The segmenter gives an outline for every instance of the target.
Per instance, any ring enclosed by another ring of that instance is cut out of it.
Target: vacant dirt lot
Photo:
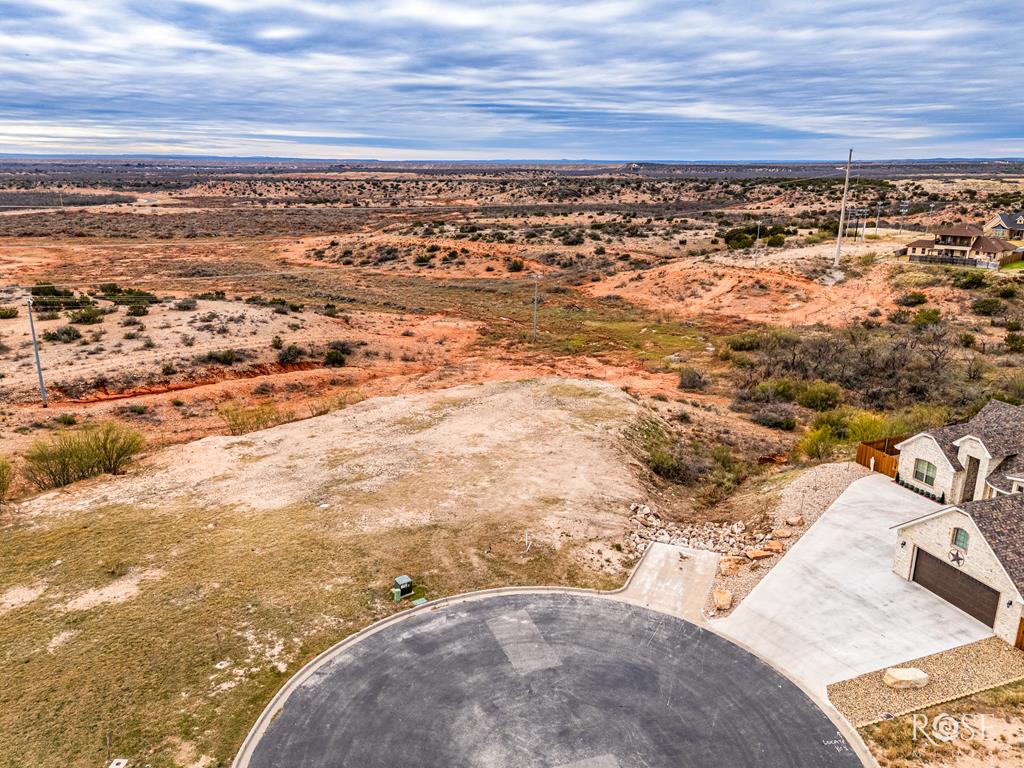
[[[0,765],[49,764],[96,766],[109,754],[153,766],[226,761],[274,689],[303,662],[328,645],[392,610],[386,591],[394,575],[409,573],[427,598],[505,584],[555,583],[607,587],[622,579],[626,556],[612,545],[624,541],[630,503],[647,499],[640,472],[624,433],[644,409],[618,388],[597,382],[546,379],[461,387],[411,396],[369,400],[328,415],[240,437],[212,437],[159,452],[128,476],[95,480],[35,497],[4,513],[0,555],[5,565],[0,579],[0,667],[5,682],[0,695],[0,740],[6,745]]]

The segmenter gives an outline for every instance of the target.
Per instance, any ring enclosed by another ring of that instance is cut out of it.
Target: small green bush
[[[507,267],[508,271],[515,273],[523,271],[525,267],[525,263],[522,259],[514,258],[509,261]]]
[[[927,297],[923,292],[915,291],[903,295],[896,298],[894,302],[899,306],[910,307],[924,305],[927,301]]]
[[[807,432],[801,440],[798,446],[800,452],[812,459],[827,459],[832,457],[838,441],[836,435],[830,426],[825,425]]]
[[[973,333],[964,332],[959,335],[958,340],[959,345],[964,348],[973,348],[976,342],[976,338]]]
[[[36,441],[25,455],[25,467],[23,473],[27,480],[41,490],[49,488],[65,486],[73,482],[106,472],[113,474],[122,473],[131,461],[144,447],[144,440],[139,432],[114,422],[108,422],[100,426],[77,431],[63,431],[47,439]]]
[[[131,317],[138,317],[148,315],[149,312],[148,305],[141,303],[130,304],[127,311],[127,315]]]
[[[806,385],[797,396],[797,402],[804,407],[819,411],[826,411],[836,408],[843,400],[843,390],[839,385],[820,380],[816,380]]]
[[[12,319],[17,317],[19,313],[18,307],[12,306],[0,306],[0,319]]]
[[[15,477],[14,469],[10,462],[6,459],[0,458],[0,505],[6,503],[10,496]]]
[[[796,399],[797,385],[793,380],[786,378],[776,378],[763,381],[756,385],[750,392],[750,399],[755,402],[792,402]]]
[[[914,326],[921,327],[931,325],[938,325],[941,321],[941,314],[939,310],[935,308],[921,308],[914,316],[912,323]]]
[[[324,365],[328,367],[341,367],[345,365],[347,361],[347,357],[342,350],[334,348],[329,348],[325,354]]]
[[[1024,353],[1024,335],[1010,332],[1005,336],[1005,344],[1008,351],[1015,353]]]
[[[996,298],[989,297],[975,300],[972,304],[972,310],[975,314],[983,316],[991,316],[999,313],[1003,310],[1004,306],[1003,302]]]
[[[305,355],[303,348],[297,345],[291,344],[279,352],[278,357],[278,362],[283,365],[295,363]]]
[[[956,287],[967,290],[982,288],[988,283],[984,273],[977,271],[965,271],[956,273],[952,276],[952,284]]]
[[[72,326],[63,326],[54,330],[46,330],[43,334],[43,339],[47,341],[65,343],[70,343],[82,338],[82,333],[76,328]]]
[[[202,359],[203,362],[215,363],[227,366],[230,366],[238,360],[238,354],[232,349],[220,351],[209,351]]]
[[[1016,287],[1012,285],[1007,285],[1000,288],[997,295],[1002,299],[1009,300],[1013,299],[1017,296],[1018,292]]]
[[[172,309],[180,311],[191,311],[197,309],[198,303],[196,299],[192,297],[187,297],[179,300],[172,305]]]
[[[101,323],[105,314],[103,310],[94,306],[88,306],[69,313],[69,319],[71,323],[84,325]]]

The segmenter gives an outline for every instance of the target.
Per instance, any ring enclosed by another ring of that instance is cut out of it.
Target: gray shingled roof
[[[1003,226],[1012,229],[1017,229],[1022,225],[1016,224],[1016,219],[1019,217],[1024,216],[1024,211],[1014,213],[1001,213],[997,214]]]
[[[972,518],[1019,590],[1024,594],[1024,493],[997,496],[992,499],[970,502],[956,506]]]
[[[955,468],[961,468],[957,455],[958,451],[953,442],[967,435],[972,435],[980,439],[992,456],[1003,457],[1018,454],[1024,454],[1024,406],[1016,406],[997,400],[991,400],[976,416],[967,422],[929,430],[925,433],[934,438]]]
[[[1024,478],[1024,452],[1016,455],[1008,457],[993,470],[986,479],[989,484],[1001,491],[1008,493],[1012,492],[1013,486],[1013,482],[1009,477]]]

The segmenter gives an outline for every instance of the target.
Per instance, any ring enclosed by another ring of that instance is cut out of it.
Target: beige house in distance
[[[998,213],[986,224],[985,231],[995,238],[1013,240],[1024,241],[1024,210],[1016,213]]]
[[[936,230],[932,239],[919,239],[912,242],[899,252],[908,256],[910,260],[928,263],[946,263],[995,269],[1024,257],[1017,245],[1006,239],[986,236],[982,230],[970,225],[961,224]]]

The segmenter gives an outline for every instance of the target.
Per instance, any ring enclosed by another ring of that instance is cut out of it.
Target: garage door
[[[993,627],[1001,594],[978,580],[971,577],[940,559],[922,550],[917,549],[913,580],[987,625]]]

